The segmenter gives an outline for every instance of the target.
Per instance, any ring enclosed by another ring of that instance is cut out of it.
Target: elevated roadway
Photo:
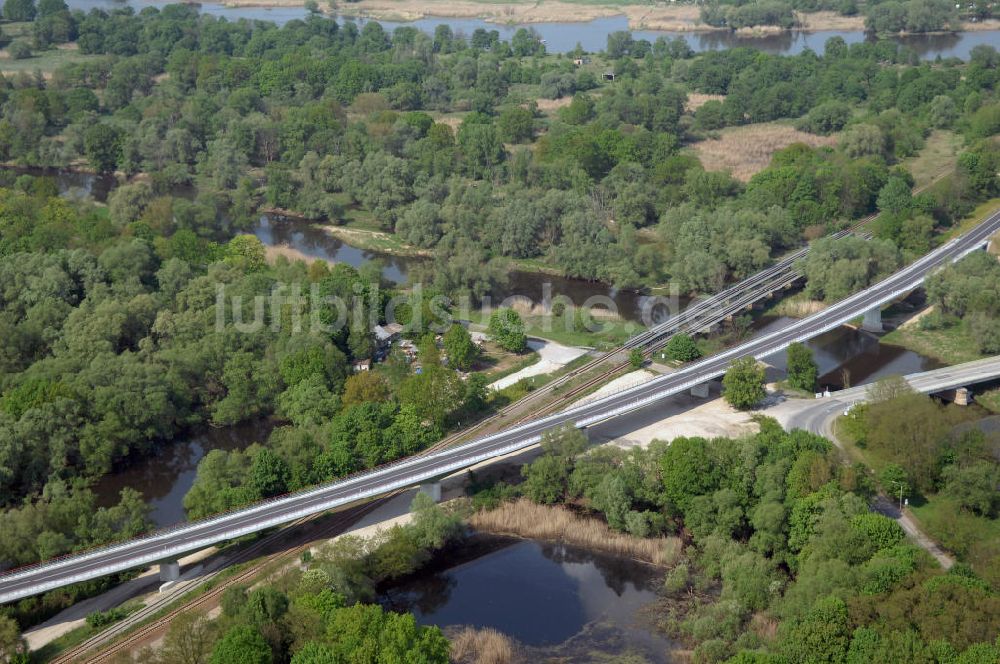
[[[918,287],[931,272],[984,246],[992,235],[1000,230],[1000,211],[964,235],[949,242],[882,281],[818,313],[772,333],[760,335],[743,344],[636,387],[451,448],[421,457],[414,457],[295,494],[280,497],[208,519],[187,524],[117,544],[15,570],[0,577],[0,602],[10,601],[80,581],[171,558],[225,540],[270,528],[308,515],[377,496],[399,488],[415,485],[536,444],[547,430],[567,423],[582,428],[652,405],[665,398],[722,375],[733,360],[748,356],[762,358],[784,349],[791,343],[805,340],[843,324],[900,297]]]

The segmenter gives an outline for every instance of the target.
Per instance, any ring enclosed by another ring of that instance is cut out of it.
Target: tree
[[[38,17],[45,17],[69,10],[65,0],[39,0],[37,7]]]
[[[287,492],[290,473],[287,463],[268,448],[261,448],[253,457],[247,480],[247,485],[264,499]]]
[[[645,361],[644,355],[641,349],[636,348],[631,350],[629,354],[629,360],[630,364],[634,369],[638,369],[642,367]]]
[[[498,121],[498,126],[502,140],[507,143],[520,143],[529,141],[532,137],[534,130],[534,119],[531,111],[520,106],[512,106],[501,111]]]
[[[932,101],[929,110],[929,119],[934,126],[940,128],[946,128],[951,126],[954,122],[957,116],[957,107],[952,97],[945,95],[938,95]]]
[[[443,340],[444,349],[449,361],[449,366],[465,371],[469,370],[476,359],[478,354],[478,347],[473,341],[468,331],[463,325],[453,324],[444,335]]]
[[[945,493],[956,499],[962,507],[990,518],[995,517],[1000,506],[1000,465],[991,461],[982,460],[966,465],[952,465],[946,468],[942,475]]]
[[[818,368],[808,347],[798,342],[790,345],[787,351],[787,370],[789,386],[811,393],[815,388],[818,376]]]
[[[351,376],[345,381],[342,402],[345,408],[368,402],[384,402],[391,398],[392,393],[387,382],[377,371],[361,371]]]
[[[887,493],[895,499],[900,501],[910,496],[912,491],[908,474],[899,464],[887,464],[883,469],[879,475],[879,482]]]
[[[271,664],[272,660],[271,649],[258,628],[247,625],[236,625],[226,632],[213,649],[209,664]]]
[[[27,646],[24,640],[21,636],[17,622],[8,616],[0,615],[0,661],[7,662],[13,662],[18,656],[27,652]]]
[[[492,312],[489,323],[489,332],[494,341],[504,349],[510,352],[519,353],[525,350],[527,343],[527,339],[524,329],[524,324],[519,314],[511,308],[501,308]]]
[[[782,652],[793,662],[845,662],[851,636],[847,607],[841,599],[832,596],[817,600],[805,618],[783,627],[779,640]]]
[[[99,122],[89,127],[84,134],[84,151],[91,166],[100,172],[104,173],[114,171],[121,156],[121,145],[119,131],[107,124]]]
[[[701,357],[701,353],[692,337],[683,333],[678,333],[671,337],[667,343],[665,349],[668,357],[672,360],[679,362],[688,362],[693,361]]]
[[[3,7],[3,14],[5,19],[16,22],[24,22],[34,20],[37,12],[34,0],[5,0]]]
[[[15,60],[23,60],[32,57],[32,51],[31,46],[26,40],[15,40],[8,46],[7,50],[10,57]]]
[[[684,437],[674,439],[666,449],[659,461],[665,496],[669,501],[683,512],[687,511],[696,497],[710,495],[718,488],[722,473],[720,468],[710,453],[708,442],[702,438],[691,438]]]
[[[729,404],[740,410],[751,409],[760,403],[766,395],[764,387],[765,373],[763,368],[753,357],[744,357],[732,362],[723,379],[723,396]]]
[[[869,124],[858,124],[850,127],[842,134],[839,143],[840,149],[848,156],[855,159],[867,156],[873,156],[882,155],[885,151],[885,137],[877,126]]]
[[[258,272],[266,268],[266,249],[260,239],[253,235],[246,234],[236,236],[227,243],[225,250],[225,262],[238,267],[245,272]]]

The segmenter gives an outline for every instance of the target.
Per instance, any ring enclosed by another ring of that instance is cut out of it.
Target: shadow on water
[[[198,462],[213,449],[228,450],[244,449],[255,442],[266,442],[272,425],[266,421],[258,420],[231,427],[219,428],[206,428],[157,445],[152,453],[98,480],[92,487],[98,497],[98,506],[109,506],[117,503],[121,489],[132,488],[139,492],[152,509],[151,518],[156,526],[163,527],[186,521],[182,500],[184,496],[194,483]]]
[[[626,643],[652,661],[669,661],[666,654],[675,646],[644,623],[642,612],[654,602],[662,571],[637,562],[564,545],[492,536],[476,535],[452,553],[439,556],[427,570],[384,590],[381,600],[386,608],[413,613],[419,623],[448,627],[457,626],[492,627],[528,646],[551,655],[580,647],[607,652],[607,644]],[[601,642],[588,641],[586,634],[600,632]]]
[[[903,375],[936,369],[943,366],[940,362],[902,347],[881,343],[877,335],[847,326],[842,326],[811,339],[804,344],[812,351],[819,370],[819,386],[834,389],[868,384],[891,375]],[[765,316],[757,321],[758,333],[774,332],[792,323],[797,319],[775,316]],[[782,371],[786,369],[786,352],[782,351],[763,359],[767,363]]]

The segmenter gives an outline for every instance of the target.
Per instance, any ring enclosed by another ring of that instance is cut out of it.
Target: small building
[[[384,326],[376,325],[373,329],[373,333],[375,337],[376,343],[379,347],[384,347],[389,345],[399,338],[403,329],[402,325],[395,323],[390,323]]]
[[[362,360],[358,360],[353,363],[353,368],[355,373],[363,371],[370,371],[372,363],[371,359],[364,359]]]

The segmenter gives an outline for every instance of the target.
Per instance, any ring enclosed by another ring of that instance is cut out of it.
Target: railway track
[[[50,660],[50,664],[95,663],[112,661],[121,654],[137,647],[164,631],[173,619],[182,613],[202,608],[218,599],[227,589],[251,580],[258,576],[269,566],[279,560],[296,556],[311,546],[315,540],[335,534],[390,499],[393,495],[351,508],[339,514],[337,518],[315,536],[291,549],[272,553],[257,561],[253,565],[226,579],[208,591],[175,608],[171,609],[151,622],[136,627],[136,623],[155,615],[166,608],[157,603],[143,608],[130,616],[125,623],[117,624]],[[287,533],[288,529],[299,526],[318,517],[307,517],[256,543],[241,553],[237,559],[213,572],[202,584],[222,573],[226,568],[251,560],[255,554]],[[113,643],[105,649],[95,652],[102,644],[124,634],[124,638]]]
[[[772,266],[704,300],[699,301],[668,321],[631,337],[620,348],[598,356],[482,420],[443,439],[419,454],[427,454],[455,444],[511,413],[523,409],[573,380],[590,372],[625,352],[639,347],[648,358],[655,345],[680,332],[699,333],[750,307],[765,296],[789,287],[803,276],[793,265],[808,253],[808,246],[790,253]],[[141,609],[123,623],[115,625],[51,660],[52,664],[66,664],[83,661],[90,663],[108,662],[164,631],[171,621],[181,613],[198,609],[216,600],[229,588],[255,578],[274,562],[298,555],[315,541],[335,534],[402,492],[398,490],[381,498],[345,510],[313,537],[291,549],[270,554],[209,590],[146,624],[135,628],[137,622],[164,610],[158,603]],[[629,361],[617,361],[604,371],[575,386],[556,400],[516,420],[517,424],[555,411],[631,365]],[[228,565],[241,564],[295,528],[315,519],[317,515],[304,518],[250,546]],[[878,215],[871,215],[860,220],[850,228],[831,234],[836,238],[858,233]],[[128,635],[100,652],[92,652],[103,643],[122,634]],[[914,190],[917,194],[944,177],[944,172],[925,186]],[[206,579],[211,580],[227,567],[223,565]]]

